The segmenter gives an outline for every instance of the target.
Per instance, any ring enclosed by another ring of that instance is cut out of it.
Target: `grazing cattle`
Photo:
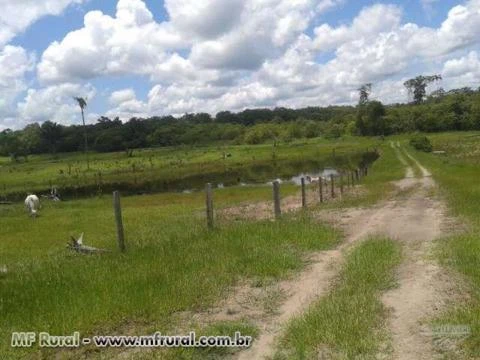
[[[320,179],[320,177],[314,177],[307,175],[306,178],[310,183],[318,183]]]
[[[31,194],[33,195],[28,195],[26,199],[25,200],[25,206],[26,208],[29,212],[32,217],[36,217],[37,214],[39,209],[40,209],[40,202],[39,198],[35,195]]]

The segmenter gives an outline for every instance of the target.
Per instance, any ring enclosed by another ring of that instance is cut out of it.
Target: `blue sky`
[[[440,73],[445,77],[440,85],[449,88],[460,86],[478,87],[480,78],[479,42],[480,36],[480,0],[413,0],[399,1],[305,0],[294,2],[286,0],[164,0],[46,0],[40,4],[33,0],[11,1],[0,16],[0,83],[0,128],[20,128],[29,123],[50,120],[65,124],[78,122],[79,118],[71,97],[77,95],[89,97],[89,121],[93,122],[101,115],[118,116],[125,120],[131,117],[205,111],[213,114],[222,110],[238,111],[248,107],[302,106],[352,103],[356,101],[356,87],[365,82],[374,82],[374,97],[387,103],[407,101],[402,84],[405,79],[426,72]],[[29,6],[28,16],[16,16],[25,12]]]

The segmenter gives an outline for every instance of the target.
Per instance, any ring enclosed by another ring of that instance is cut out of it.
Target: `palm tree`
[[[82,118],[84,133],[84,149],[86,157],[87,163],[87,170],[89,170],[89,166],[88,147],[88,141],[86,124],[85,123],[84,110],[87,106],[87,103],[85,99],[81,97],[74,97],[74,98],[77,102],[81,110]]]

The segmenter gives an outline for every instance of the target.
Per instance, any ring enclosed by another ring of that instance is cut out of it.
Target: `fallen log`
[[[1,267],[0,265],[0,279],[5,278],[7,276],[8,272],[7,266],[6,265],[2,265]]]
[[[76,239],[72,236],[71,238],[72,242],[67,245],[67,248],[76,252],[84,254],[92,254],[110,252],[109,250],[95,248],[95,247],[88,246],[83,244],[83,240],[84,234],[82,233],[78,239]]]

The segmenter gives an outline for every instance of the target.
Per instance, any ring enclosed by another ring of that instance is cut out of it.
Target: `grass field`
[[[40,216],[34,221],[27,216],[21,204],[0,207],[1,239],[0,243],[1,263],[8,267],[8,275],[0,280],[1,307],[0,352],[9,358],[28,357],[37,350],[12,350],[9,345],[11,331],[34,329],[65,335],[76,329],[83,334],[106,333],[119,333],[128,328],[167,330],[175,326],[173,320],[176,314],[207,309],[226,294],[232,286],[246,279],[261,284],[287,277],[305,266],[305,256],[308,252],[332,248],[341,240],[341,234],[311,219],[308,214],[286,215],[281,222],[260,221],[222,222],[213,232],[206,229],[204,217],[204,194],[200,192],[189,193],[164,193],[149,195],[123,197],[122,204],[128,251],[123,255],[116,250],[113,213],[110,195],[57,203],[44,201]],[[40,176],[38,186],[44,186],[49,176],[70,160],[41,157],[20,165],[5,164],[2,169],[8,175],[5,181],[13,183],[30,171]],[[271,186],[248,186],[215,189],[215,205],[217,209],[242,202],[271,200]],[[303,146],[292,144],[288,149],[280,149],[279,155],[294,159],[302,156],[324,154],[328,160],[332,150],[332,145],[321,141]],[[65,247],[71,236],[77,236],[84,231],[86,244],[113,251],[100,256],[80,256],[67,251]],[[361,140],[356,143],[351,139],[335,147],[337,156],[364,151],[374,140]],[[186,166],[189,170],[204,162],[216,163],[217,150],[209,150],[211,154],[201,154],[206,150],[191,150],[195,154]],[[271,157],[271,148],[261,146],[250,149],[241,147],[237,150],[244,162],[248,160],[249,153],[261,159]],[[256,330],[247,324],[220,324],[201,330],[213,333],[219,329],[245,328],[254,334]],[[282,197],[297,193],[298,186],[283,184]],[[197,352],[186,352],[182,356],[188,358],[198,356]],[[41,356],[49,356],[49,351],[41,350]],[[113,154],[103,155],[110,160]]]
[[[36,329],[66,335],[77,329],[84,335],[133,333],[140,334],[155,330],[166,332],[179,327],[178,314],[206,310],[230,293],[232,286],[248,281],[259,286],[288,278],[305,267],[308,253],[333,248],[342,241],[342,234],[312,218],[309,211],[285,215],[280,222],[223,219],[212,232],[205,229],[204,192],[188,193],[164,193],[122,197],[122,205],[127,243],[127,254],[119,254],[116,244],[111,196],[93,197],[56,203],[44,201],[40,216],[34,220],[28,218],[21,204],[0,206],[0,265],[6,264],[9,271],[0,281],[1,312],[0,352],[9,358],[52,357],[56,352],[36,349],[12,350],[9,345],[11,331]],[[400,260],[399,244],[385,239],[371,239],[354,248],[347,259],[336,285],[328,295],[314,304],[309,311],[292,322],[285,333],[277,358],[307,358],[323,344],[341,358],[360,354],[367,358],[376,352],[387,335],[382,329],[385,312],[377,295],[394,284],[393,271]],[[472,354],[478,351],[478,320],[480,312],[479,274],[478,239],[475,233],[480,225],[477,214],[480,190],[475,183],[475,156],[462,150],[449,150],[448,157],[414,153],[434,174],[445,191],[453,212],[468,219],[473,232],[442,243],[442,257],[448,266],[453,266],[469,278],[472,286],[472,302],[445,314],[441,321],[471,324],[474,335],[465,345]],[[356,154],[376,145],[382,156],[371,166],[369,176],[364,179],[360,195],[346,196],[343,200],[316,206],[311,209],[368,206],[386,197],[393,188],[391,181],[401,179],[406,171],[388,142],[352,138],[335,145],[336,156]],[[271,201],[271,186],[259,186],[215,188],[215,209],[246,202]],[[332,158],[332,143],[316,139],[307,145],[291,144],[281,150],[283,159],[300,159],[303,151],[315,158],[324,156],[328,164]],[[241,321],[194,325],[199,333],[224,335],[237,331],[256,336],[260,331],[249,323]],[[178,359],[221,358],[224,350],[185,350],[143,354],[144,358]],[[65,246],[71,235],[78,236],[83,231],[87,245],[108,249],[112,252],[99,256],[79,256],[66,250]],[[218,167],[219,149],[209,149],[210,155],[203,158],[197,148],[197,156],[167,176],[178,176],[183,171]],[[478,138],[469,134],[440,134],[433,138],[436,147],[451,146],[458,139],[471,141],[470,150],[476,147]],[[13,166],[36,166],[39,160],[48,175],[56,167],[67,163],[64,158],[58,163],[49,156],[19,165],[4,162],[1,172]],[[249,155],[268,162],[272,147],[261,146],[239,151],[242,161],[250,164]],[[298,186],[282,184],[282,197],[298,194]],[[62,357],[74,359],[80,355],[76,352],[63,352]],[[123,154],[105,154],[103,162]],[[43,187],[50,176],[45,174],[38,183]],[[227,160],[233,163],[237,153],[229,149],[233,156]],[[395,141],[406,142],[407,137],[395,137]],[[101,353],[91,353],[92,357],[101,358]],[[25,169],[17,168],[23,177]],[[12,172],[10,182],[18,175]],[[461,180],[462,187],[454,187]]]

